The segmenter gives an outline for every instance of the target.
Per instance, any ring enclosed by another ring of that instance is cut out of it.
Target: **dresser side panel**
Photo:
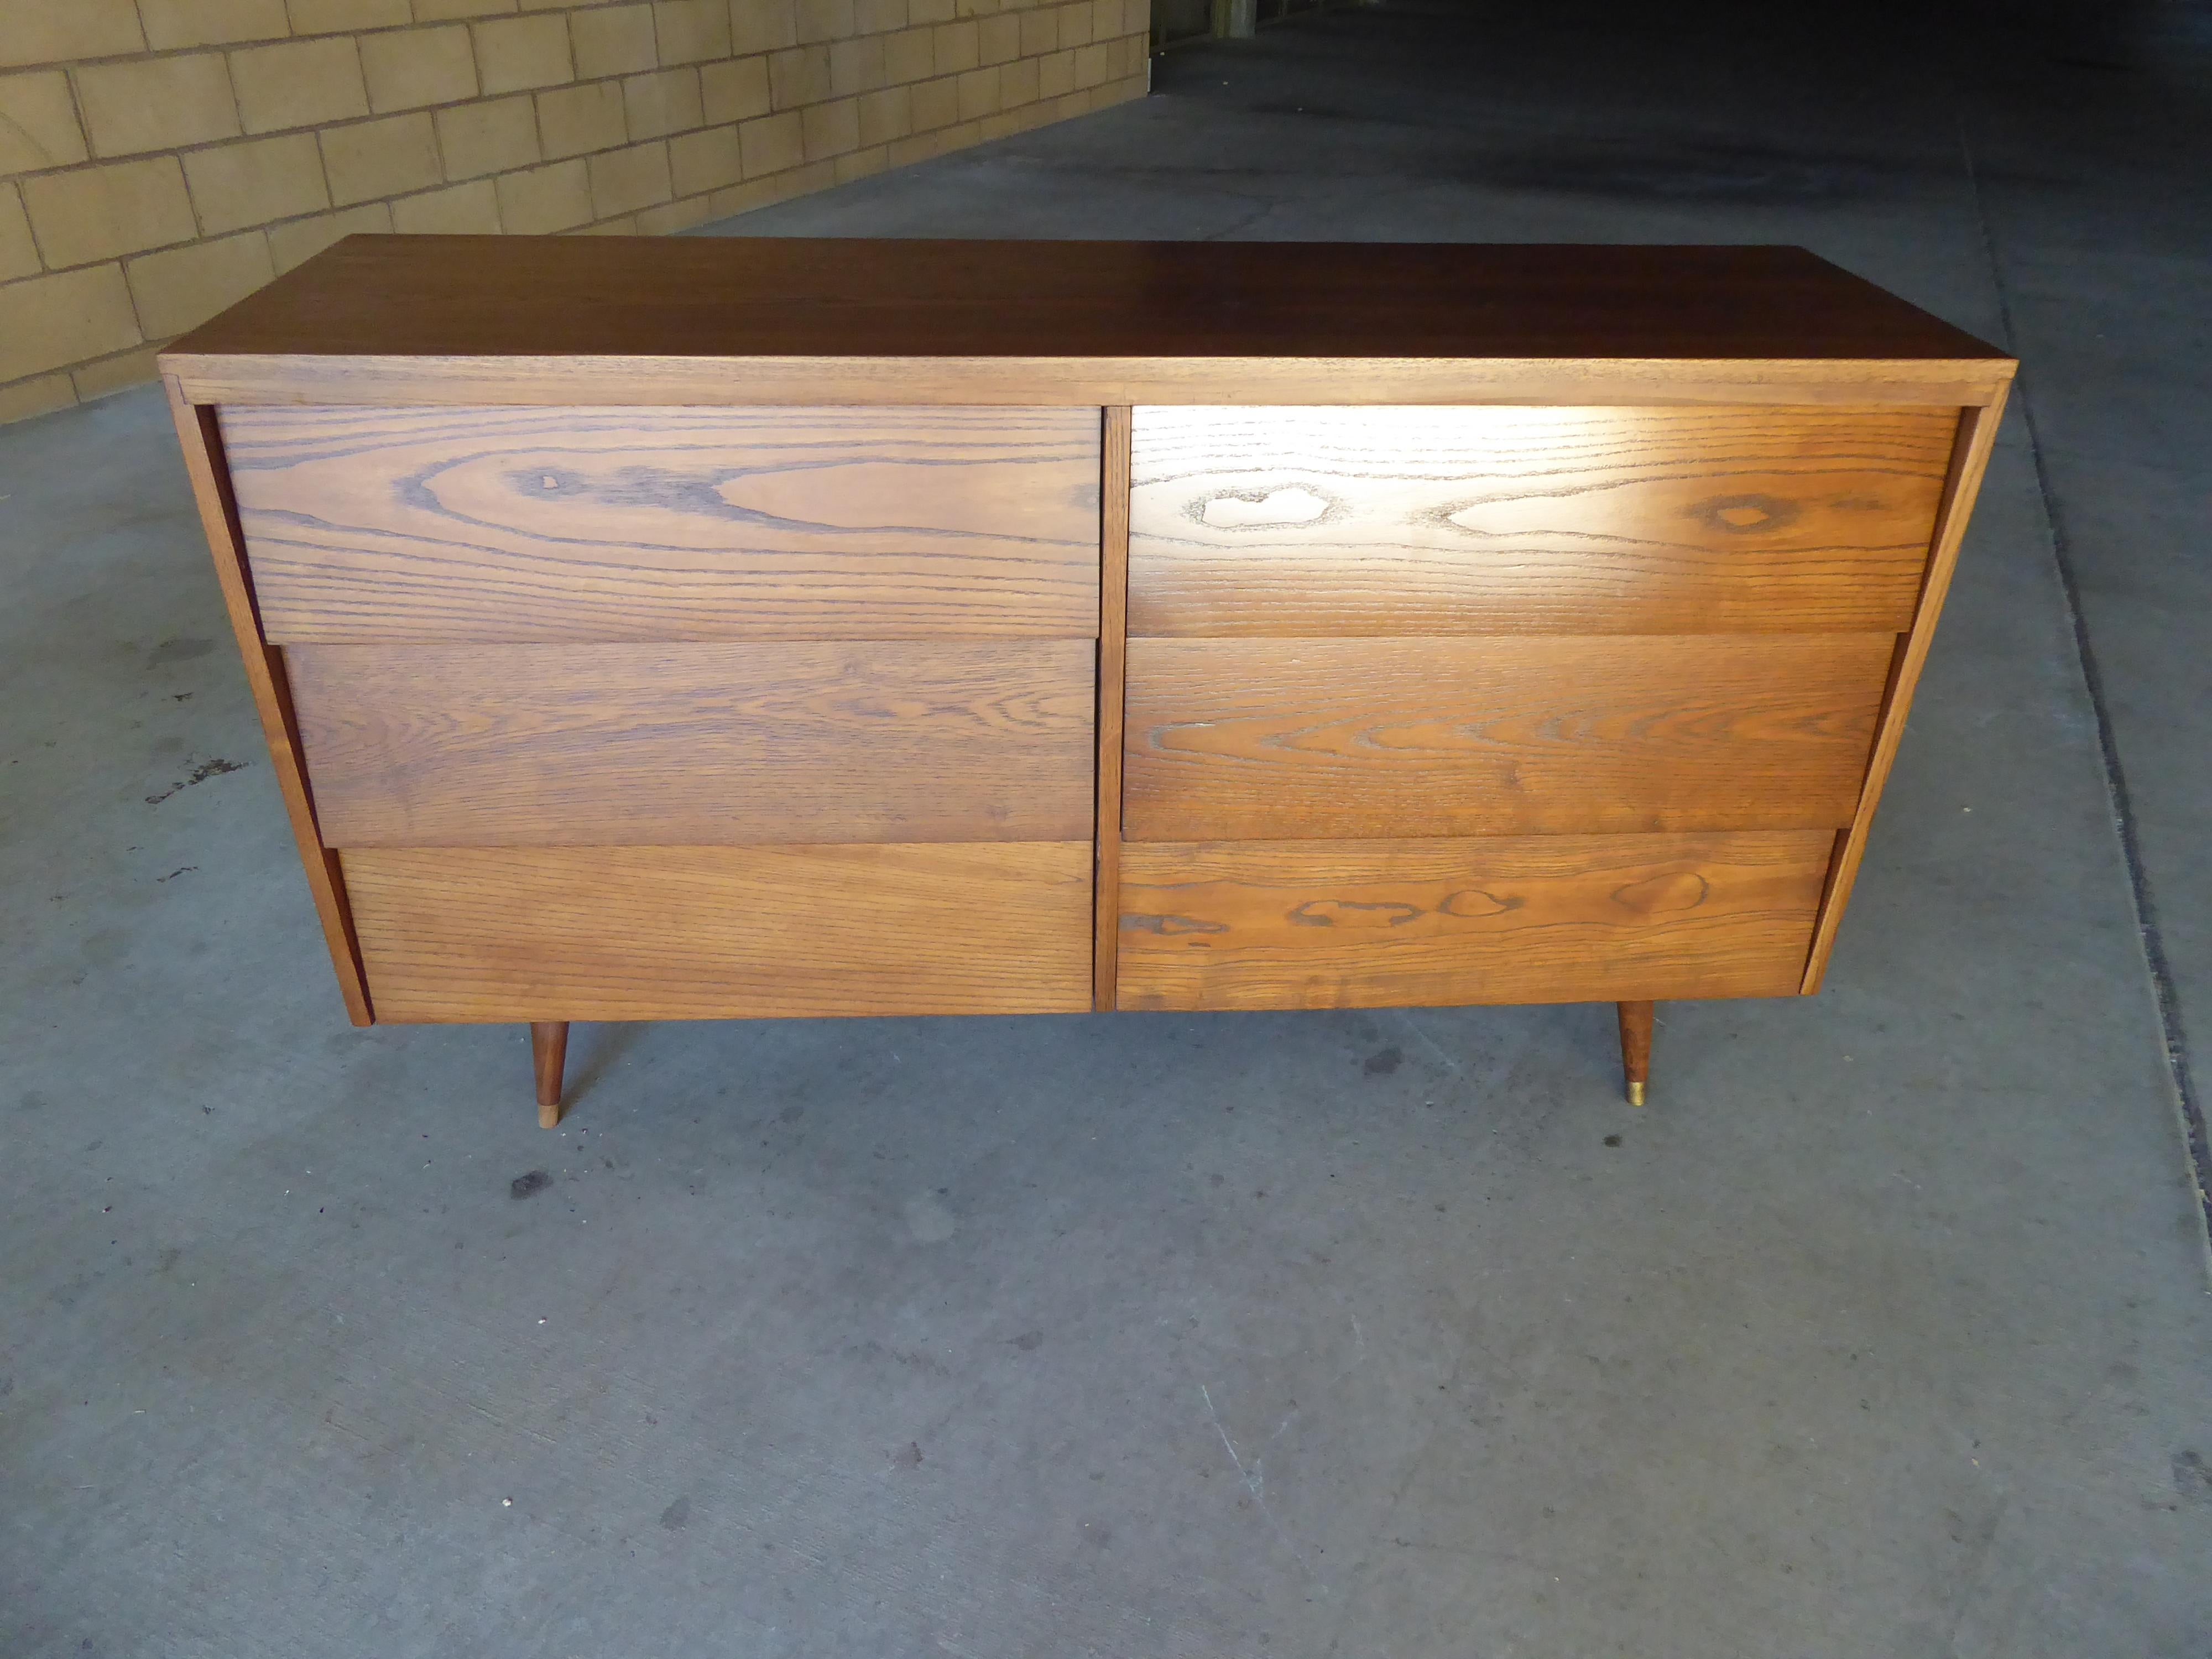
[[[165,378],[165,386],[187,472],[279,788],[349,1018],[356,1026],[374,1022],[339,860],[322,840],[309,787],[307,767],[280,653],[270,645],[263,632],[216,410],[189,403],[174,378]]]
[[[1876,810],[1905,732],[1912,698],[1934,638],[1968,523],[1995,444],[2006,398],[2002,388],[1988,405],[1963,408],[1959,413],[1954,457],[1933,539],[1927,574],[1911,629],[1905,637],[1886,694],[1876,737],[1856,811],[1837,848],[1800,989],[1807,995],[1820,990],[1870,835]]]

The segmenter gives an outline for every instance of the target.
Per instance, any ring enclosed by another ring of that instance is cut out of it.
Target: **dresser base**
[[[557,1128],[563,1116],[562,1094],[569,1021],[532,1022],[530,1028],[540,1128]],[[1645,1105],[1656,1004],[1645,1000],[1619,1002],[1617,1010],[1626,1099],[1631,1107]]]

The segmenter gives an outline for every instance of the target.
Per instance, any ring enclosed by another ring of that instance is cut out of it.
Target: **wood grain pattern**
[[[1784,402],[1847,400],[1972,402],[2012,371],[2003,354],[1801,249],[1774,247],[1065,242],[757,238],[551,239],[349,238],[173,344],[163,360],[203,400],[533,402],[1159,404],[1691,400],[1711,395]]]
[[[1825,831],[1673,836],[1523,837],[1462,840],[1136,844],[1124,848],[1119,1004],[1125,1009],[1267,1009],[1782,995],[1796,992],[1832,842]]]
[[[1126,406],[1103,410],[1100,635],[1098,643],[1095,830],[1094,1010],[1104,1012],[1114,1008],[1122,787],[1122,759],[1127,606],[1128,498],[1131,412]]]
[[[1135,410],[1130,553],[1131,629],[1139,635],[1237,635],[1904,631],[1917,604],[1956,422],[1955,411],[1500,408],[1250,409],[1152,407]]]
[[[185,455],[284,798],[352,1018],[511,1020],[1583,998],[1616,1001],[1817,989],[1902,727],[2014,364],[2002,354],[1799,249],[373,237],[342,241],[162,354]],[[768,681],[769,646],[969,642],[1086,652],[1085,702],[1034,725],[1018,675],[862,681],[896,650]],[[1132,577],[1118,567],[1116,420],[1133,404],[1164,434],[1249,428],[1241,451],[1175,450]],[[617,796],[603,825],[656,846],[422,847],[433,820],[562,836]],[[331,827],[366,801],[417,842],[330,852]],[[1965,408],[1929,535],[1905,535],[1943,469],[1929,444]],[[355,708],[350,672],[380,655],[392,702]],[[672,825],[706,841],[742,820],[774,845],[665,845]],[[978,819],[1038,840],[922,844]],[[1094,769],[1065,818],[1063,739]],[[285,647],[320,735],[307,754]],[[1121,647],[1121,604],[1160,635]],[[653,672],[626,681],[602,672],[625,649]]]
[[[300,646],[285,652],[325,836],[337,847],[1073,840],[1091,834],[1095,647],[1090,641],[673,643],[675,644]]]
[[[196,401],[231,410],[253,406],[655,406],[1084,407],[1248,403],[1255,406],[1510,404],[1521,406],[1889,405],[1950,409],[1983,403],[2008,384],[2016,366],[2009,359],[1636,357],[1597,359],[1218,356],[872,357],[828,355],[732,357],[510,355],[441,357],[295,354],[182,354],[171,350],[157,359]]]
[[[1801,987],[1805,994],[1816,994],[1820,987],[1871,830],[1875,813],[1903,736],[1917,681],[1929,651],[1969,518],[1988,465],[2002,415],[2005,396],[2001,389],[1988,407],[1962,410],[1931,560],[1913,625],[1894,664],[1859,801],[1838,851]]]
[[[1123,833],[1126,841],[1248,839],[1840,827],[1856,808],[1894,635],[1821,635],[1583,638],[1231,640],[1133,639],[1129,642]]]
[[[417,1022],[664,1018],[1082,1012],[1091,1003],[1091,848],[1083,842],[869,847],[357,849],[341,855],[380,1018]]]
[[[749,637],[1090,636],[1097,632],[1099,432],[1095,410],[1031,410],[360,409],[227,409],[222,426],[265,629],[277,643]]]
[[[281,658],[263,636],[216,412],[191,405],[173,379],[165,379],[165,387],[187,473],[277,782],[349,1018],[357,1027],[374,1021],[345,888],[337,859],[323,844],[307,783],[307,770]]]

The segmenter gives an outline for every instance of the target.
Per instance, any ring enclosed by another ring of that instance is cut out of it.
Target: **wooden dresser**
[[[177,343],[161,359],[188,465],[346,1005],[354,1020],[530,1022],[544,1122],[557,1122],[567,1022],[691,1018],[1617,1002],[1631,1097],[1643,1098],[1654,1000],[1808,994],[1820,987],[2015,366],[1988,346],[1802,251],[1788,248],[352,237]]]

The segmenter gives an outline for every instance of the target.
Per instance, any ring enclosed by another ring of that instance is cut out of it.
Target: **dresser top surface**
[[[175,343],[173,354],[198,356],[846,358],[1899,360],[2002,362],[2004,353],[1800,247],[1042,241],[738,238],[351,237],[348,238]]]

